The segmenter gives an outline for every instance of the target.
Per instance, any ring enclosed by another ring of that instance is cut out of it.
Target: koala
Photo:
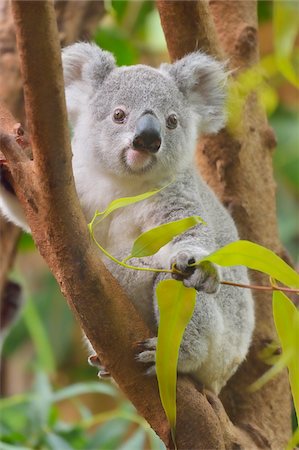
[[[206,261],[193,269],[189,265],[225,245],[239,239],[234,221],[199,174],[194,162],[197,139],[203,133],[216,133],[226,124],[224,112],[226,73],[223,65],[201,51],[196,51],[171,64],[162,64],[159,69],[141,65],[116,67],[113,55],[92,44],[78,43],[63,49],[63,65],[68,113],[73,133],[72,144],[73,158],[72,162],[76,188],[87,222],[91,220],[96,210],[104,210],[111,201],[117,198],[137,195],[156,188],[166,187],[148,199],[113,212],[95,230],[96,239],[115,257],[122,260],[129,255],[134,240],[142,233],[157,226],[189,216],[200,215],[207,225],[200,224],[179,235],[152,256],[129,260],[131,265],[168,269],[174,264],[184,274],[180,278],[184,284],[197,290],[196,306],[190,322],[186,328],[179,352],[178,371],[189,374],[217,395],[247,355],[254,326],[254,313],[253,300],[249,291],[219,284],[222,279],[248,284],[248,276],[245,267],[220,267]],[[123,268],[101,254],[105,264],[118,280],[151,330],[156,334],[159,320],[155,289],[159,282],[173,276],[171,274],[136,271]],[[156,338],[151,338],[143,343],[137,359],[154,374]],[[17,206],[7,203],[7,192],[3,212],[18,223],[22,220],[22,212],[16,213]],[[93,354],[89,360],[94,363],[96,358]]]

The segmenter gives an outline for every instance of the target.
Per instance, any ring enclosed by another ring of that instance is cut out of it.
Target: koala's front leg
[[[185,373],[195,373],[208,356],[209,344],[211,337],[211,333],[216,335],[221,323],[218,309],[215,304],[214,296],[208,295],[218,291],[220,283],[220,275],[218,269],[215,265],[205,262],[196,267],[188,267],[201,257],[190,250],[178,251],[170,257],[170,266],[174,266],[183,274],[172,274],[173,278],[178,279],[183,282],[185,286],[192,287],[201,292],[197,297],[194,313],[189,323],[186,328],[181,344],[178,363],[178,371]],[[142,350],[137,357],[138,361],[151,365],[145,372],[151,374],[155,373],[155,366],[156,338],[152,338],[142,343]],[[159,274],[156,280],[155,287],[161,281],[170,277],[166,274]],[[155,302],[157,320],[159,318],[159,312],[157,306],[157,302]]]

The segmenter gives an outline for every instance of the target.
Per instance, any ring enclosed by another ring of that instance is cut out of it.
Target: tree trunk
[[[69,304],[100,358],[121,388],[169,448],[173,448],[170,438],[168,425],[160,401],[155,379],[144,376],[134,357],[136,342],[148,338],[149,332],[130,302],[126,297],[113,277],[105,268],[96,255],[89,239],[86,224],[75,191],[71,166],[71,156],[66,115],[61,68],[60,50],[53,9],[50,2],[13,1],[14,18],[16,26],[18,46],[24,82],[25,103],[34,161],[29,160],[16,143],[5,134],[1,136],[1,148],[9,162],[15,190],[22,204],[36,244],[56,278]],[[281,448],[289,429],[285,419],[281,422],[286,429],[282,433],[277,429],[278,437],[258,423],[259,412],[250,414],[248,394],[236,389],[236,395],[244,405],[238,403],[239,426],[234,426],[228,417],[221,403],[214,395],[200,393],[188,378],[180,376],[178,380],[178,396],[177,443],[179,449],[210,449],[263,448],[268,447]],[[175,11],[175,5],[195,5],[188,2],[163,2],[159,4],[163,22],[163,9]],[[205,12],[206,36],[206,46],[211,35],[207,31],[213,25],[204,1],[200,5]],[[171,32],[175,35],[179,29],[177,21]],[[45,98],[51,91],[51,102],[45,102]],[[269,326],[266,321],[264,327],[267,338]],[[180,18],[184,20],[188,12],[188,7]],[[212,52],[218,54],[218,43]],[[258,405],[266,411],[268,407]]]
[[[16,122],[21,122],[25,127],[25,120],[23,90],[23,82],[20,73],[19,64],[19,60],[17,52],[15,30],[13,18],[11,12],[11,5],[9,1],[2,1],[0,8],[0,99],[2,106],[6,106],[12,114],[9,118],[2,108],[0,111],[0,126],[1,130],[11,134]],[[95,30],[100,20],[104,14],[104,5],[102,1],[55,1],[55,9],[61,45],[66,46],[78,40],[89,40],[93,31]],[[0,247],[1,251],[0,278],[0,302],[2,306],[4,288],[9,271],[13,263],[16,247],[20,234],[20,229],[0,216]],[[7,294],[5,298],[7,301]]]
[[[247,99],[240,122],[238,134],[234,135],[227,129],[215,136],[209,136],[199,142],[197,157],[199,170],[208,183],[231,213],[237,225],[240,237],[266,246],[282,256],[284,255],[278,236],[276,216],[275,193],[275,185],[272,168],[272,154],[276,142],[273,130],[269,127],[265,113],[259,103],[254,91]],[[198,48],[202,48],[212,54],[223,55],[224,60],[228,60],[235,77],[244,70],[255,66],[259,62],[256,1],[222,0],[207,2],[167,2],[158,0],[158,5],[171,59],[174,60]],[[258,356],[260,351],[276,338],[272,315],[271,293],[255,293],[256,327],[251,349],[246,361],[228,383],[221,396],[227,412],[235,424],[248,431],[259,446],[274,449],[283,448],[291,434],[291,402],[286,371],[255,393],[249,393],[247,387],[269,368]],[[267,283],[267,277],[257,273],[251,273],[252,281],[258,284]],[[189,21],[197,25],[192,28],[188,25]],[[220,49],[218,42],[222,44]]]

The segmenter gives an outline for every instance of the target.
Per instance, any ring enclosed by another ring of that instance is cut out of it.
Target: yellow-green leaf
[[[273,366],[279,359],[281,355],[281,348],[279,343],[274,341],[271,342],[271,343],[265,346],[262,350],[258,352],[258,358],[262,360],[265,364]]]
[[[299,288],[299,274],[286,263],[272,251],[258,244],[243,240],[240,240],[229,244],[221,248],[203,259],[216,263],[221,266],[225,266],[244,265],[251,269],[257,270],[267,274],[276,280],[281,282],[290,287]]]
[[[103,220],[110,214],[114,211],[120,208],[139,202],[148,198],[156,194],[162,190],[168,187],[171,183],[169,183],[161,188],[146,192],[142,194],[136,196],[119,198],[112,201],[103,212],[98,212],[97,210],[90,224],[88,225],[90,230],[94,222],[97,217],[100,217],[96,224],[100,223]]]
[[[185,328],[190,320],[194,310],[196,298],[196,291],[192,288],[186,288],[181,281],[171,280],[161,281],[158,285],[156,291],[160,317],[158,335],[156,357],[156,369],[160,395],[162,404],[174,435],[176,420],[176,394],[177,372],[177,364],[180,345]]]
[[[253,383],[250,385],[248,391],[253,392],[261,388],[268,382],[271,380],[286,367],[291,357],[291,353],[286,353],[282,355],[281,355],[276,363],[267,371]]]
[[[289,441],[287,445],[286,450],[291,450],[296,449],[299,443],[299,426],[295,431],[290,441]]]
[[[288,297],[283,293],[279,291],[273,292],[273,314],[276,328],[282,349],[282,355],[290,355],[287,362],[289,377],[293,399],[297,417],[299,417],[299,340],[299,311]]]
[[[200,216],[192,216],[158,226],[143,233],[136,239],[133,245],[131,253],[126,259],[127,260],[134,257],[140,257],[149,256],[154,254],[162,247],[172,240],[176,236],[184,232],[188,229],[200,223],[205,223]]]
[[[299,77],[296,71],[294,62],[292,61],[294,53],[294,47],[298,33],[299,21],[299,3],[295,1],[286,1],[279,1],[273,2],[273,22],[274,34],[275,54],[277,65],[280,71],[290,83],[294,84],[297,87],[299,87]]]

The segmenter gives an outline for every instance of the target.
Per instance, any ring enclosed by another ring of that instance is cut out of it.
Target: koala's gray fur
[[[73,168],[77,192],[87,221],[91,220],[96,210],[103,210],[113,199],[135,195],[164,186],[174,179],[173,183],[156,195],[142,202],[116,211],[97,227],[96,236],[101,245],[120,260],[129,255],[133,242],[139,234],[161,224],[188,216],[200,215],[208,225],[199,225],[182,234],[151,257],[129,261],[133,264],[168,269],[174,261],[179,269],[187,270],[188,260],[197,260],[219,248],[238,239],[236,228],[231,217],[202,179],[195,168],[194,153],[199,133],[215,133],[225,125],[224,107],[226,75],[223,66],[210,57],[198,51],[172,64],[163,64],[158,70],[142,65],[116,68],[113,56],[94,45],[78,43],[63,50],[63,61],[68,111],[74,134],[72,143],[73,155]],[[218,284],[220,279],[248,283],[246,268],[241,267],[223,268],[207,263],[194,271],[184,281],[185,286],[194,286],[198,291],[195,311],[183,337],[178,364],[179,371],[190,373],[217,394],[245,357],[249,347],[254,324],[253,300],[249,291]],[[133,271],[123,268],[104,257],[106,264],[117,278],[149,326],[156,331],[158,315],[154,295],[156,283],[170,275]],[[155,153],[134,150],[132,145],[139,117],[148,113],[159,126],[162,145]],[[151,339],[137,358],[142,362],[155,362],[155,339]],[[123,123],[114,123],[113,115],[116,108],[122,109],[126,116]],[[178,122],[175,129],[167,129],[166,122],[170,114],[176,114]]]

